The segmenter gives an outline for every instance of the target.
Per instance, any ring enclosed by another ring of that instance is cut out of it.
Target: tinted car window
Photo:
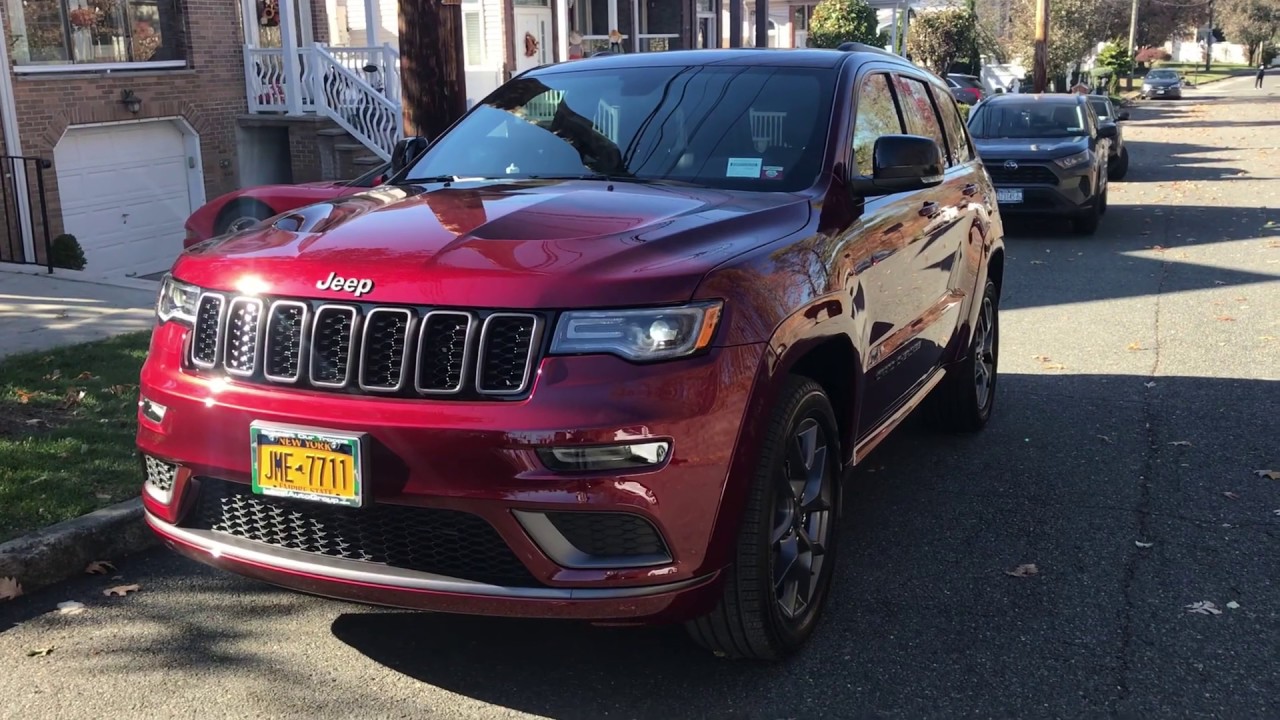
[[[1145,76],[1147,79],[1162,80],[1175,80],[1179,78],[1176,72],[1169,70],[1152,70]]]
[[[1088,126],[1083,107],[1075,104],[1046,103],[1031,100],[1023,102],[1005,102],[979,105],[970,119],[969,128],[972,135],[979,138],[1035,138],[1081,136],[1088,135]]]
[[[1105,121],[1110,120],[1110,113],[1109,104],[1106,100],[1096,99],[1090,99],[1090,104],[1096,114],[1097,118],[1101,121]]]
[[[870,177],[873,173],[873,152],[875,140],[884,135],[902,134],[903,130],[887,74],[868,75],[863,81],[858,95],[853,145],[855,161],[860,175]]]
[[[940,92],[934,92],[935,101],[942,118],[943,124],[947,139],[947,144],[951,152],[951,164],[963,164],[972,159],[972,154],[955,101],[950,95]]]
[[[828,130],[835,74],[833,69],[715,66],[588,69],[545,73],[511,81],[490,95],[442,138],[408,171],[407,179],[447,176],[495,178],[556,178],[604,175],[621,180],[678,181],[716,188],[791,192],[813,185],[820,169]]]
[[[939,120],[936,114],[927,89],[924,83],[915,79],[898,76],[895,81],[908,133],[934,139],[944,156],[949,154]]]

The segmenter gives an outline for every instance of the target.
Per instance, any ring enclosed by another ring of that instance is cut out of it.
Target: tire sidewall
[[[766,495],[761,505],[762,519],[757,525],[757,537],[753,540],[759,551],[760,596],[764,605],[763,614],[771,635],[779,641],[778,648],[784,654],[798,648],[810,636],[820,620],[830,593],[838,555],[839,535],[843,491],[842,484],[840,438],[831,403],[825,394],[816,386],[811,386],[786,420],[784,442],[775,445],[758,481],[765,483]],[[799,623],[784,617],[778,605],[773,584],[773,555],[770,537],[777,498],[774,486],[783,470],[787,446],[800,424],[807,418],[816,419],[827,439],[828,449],[828,469],[832,486],[832,510],[823,567],[818,579],[817,600]]]
[[[992,342],[993,348],[992,376],[989,385],[987,402],[984,407],[979,408],[976,385],[973,390],[975,409],[981,423],[985,424],[991,416],[996,400],[999,375],[1000,341],[999,298],[993,281],[987,280],[984,290],[983,302],[989,299],[992,305],[992,324],[989,331],[993,336]],[[973,362],[980,362],[978,355],[979,348],[976,342],[970,354]]]

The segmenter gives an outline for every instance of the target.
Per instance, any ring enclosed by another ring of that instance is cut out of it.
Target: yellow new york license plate
[[[259,494],[309,500],[354,507],[364,505],[364,435],[304,427],[279,425],[254,422],[250,427],[252,459],[252,491]]]

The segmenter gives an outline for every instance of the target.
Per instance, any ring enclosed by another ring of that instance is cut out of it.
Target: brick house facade
[[[244,57],[246,14],[237,0],[0,0],[0,12],[10,49],[7,66],[12,98],[10,129],[16,125],[17,139],[5,137],[5,154],[42,157],[54,163],[44,176],[51,237],[67,231],[76,235],[95,269],[138,275],[127,268],[139,255],[157,252],[171,260],[181,248],[183,220],[203,202],[240,187],[241,123],[252,119],[247,113]],[[293,181],[320,179],[315,149],[293,135],[304,136],[315,146],[315,123],[305,123],[289,136],[288,146],[300,159]],[[120,13],[110,32],[125,33],[125,40],[74,26],[89,11],[106,6]],[[311,11],[317,39],[326,37],[325,0],[311,0]],[[157,236],[150,247],[123,251],[120,244],[149,233]],[[44,259],[42,222],[35,211],[36,260]],[[0,261],[17,259],[0,236]],[[148,18],[160,33],[139,30]],[[126,92],[141,103],[131,107],[125,100]],[[133,32],[119,30],[131,22]]]

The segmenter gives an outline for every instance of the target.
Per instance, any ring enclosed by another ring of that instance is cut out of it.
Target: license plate
[[[1004,203],[1015,204],[1023,202],[1023,189],[997,189],[997,203]]]
[[[314,428],[254,422],[250,428],[252,460],[252,491],[258,494],[307,500],[352,507],[362,507],[365,499],[364,485],[365,435]]]

